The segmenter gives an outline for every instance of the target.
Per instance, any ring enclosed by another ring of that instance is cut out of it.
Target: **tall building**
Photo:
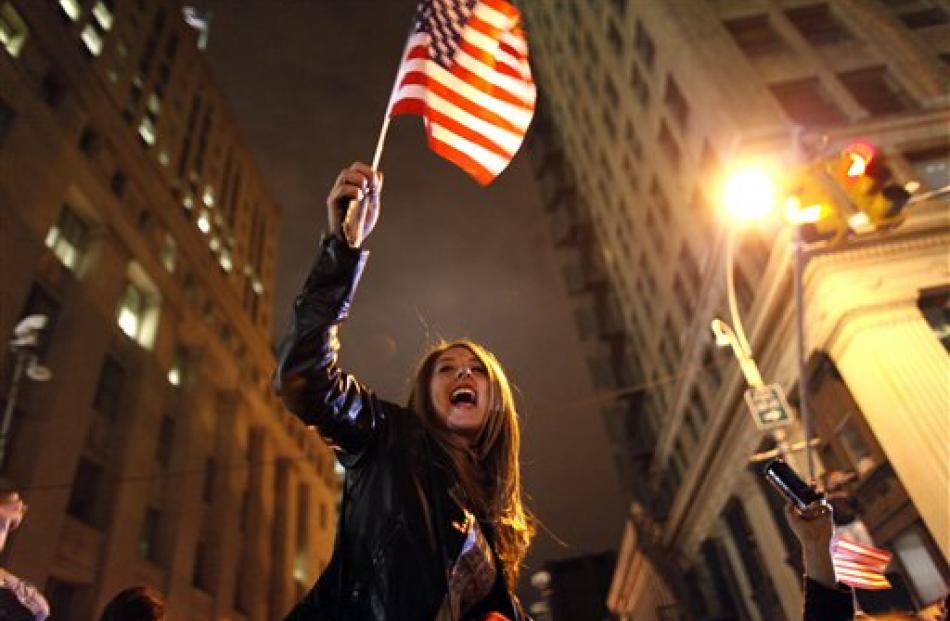
[[[590,368],[603,393],[603,415],[614,439],[617,463],[631,497],[632,509],[607,604],[620,618],[791,620],[801,615],[800,562],[796,541],[783,522],[782,503],[758,474],[761,455],[779,447],[804,475],[803,428],[796,418],[783,437],[757,429],[742,397],[747,386],[731,353],[716,347],[709,327],[714,316],[727,320],[725,262],[730,223],[718,216],[720,179],[739,162],[754,157],[791,169],[798,161],[836,152],[855,138],[867,139],[885,153],[895,180],[918,190],[902,224],[889,230],[857,230],[843,244],[810,250],[803,277],[807,400],[814,421],[816,474],[844,473],[874,543],[895,553],[890,569],[919,606],[945,595],[950,584],[950,516],[947,512],[950,376],[947,250],[950,246],[950,216],[946,195],[950,169],[950,8],[938,0],[679,0],[675,2],[579,2],[550,0],[524,4],[543,105],[532,144],[555,244],[563,250],[566,286],[577,298],[577,327],[590,343]],[[734,291],[762,375],[794,397],[798,384],[792,260],[793,229],[776,219],[736,233]]]
[[[0,332],[8,336],[25,316],[47,317],[36,348],[40,362],[54,373],[44,384],[22,375],[15,383],[16,354],[3,356],[2,393],[4,406],[13,403],[13,383],[20,385],[0,474],[2,486],[19,490],[30,507],[25,522],[10,539],[1,564],[44,589],[58,621],[87,621],[122,587],[146,583],[164,594],[172,619],[279,619],[316,577],[330,556],[339,485],[330,451],[280,406],[268,386],[275,360],[269,343],[279,211],[242,137],[175,0],[5,0],[0,2],[0,261]]]

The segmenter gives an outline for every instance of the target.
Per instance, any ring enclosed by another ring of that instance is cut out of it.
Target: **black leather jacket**
[[[312,590],[292,611],[285,621],[360,620],[433,620],[445,598],[447,563],[458,556],[463,536],[450,524],[463,518],[462,511],[447,494],[455,480],[447,458],[427,436],[416,415],[401,406],[381,400],[337,366],[338,326],[347,317],[352,298],[369,253],[352,249],[335,235],[323,240],[317,260],[295,304],[290,331],[280,347],[274,385],[287,407],[309,425],[314,425],[327,443],[334,447],[346,474],[334,552],[328,566]],[[483,612],[498,611],[512,619],[523,619],[500,570],[493,593],[467,618],[479,618]]]

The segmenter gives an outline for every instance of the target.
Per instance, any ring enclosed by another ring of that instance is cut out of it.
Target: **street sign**
[[[791,421],[791,412],[782,387],[778,384],[771,384],[760,388],[749,388],[745,393],[745,400],[752,414],[756,426],[761,430],[768,430],[787,426]]]

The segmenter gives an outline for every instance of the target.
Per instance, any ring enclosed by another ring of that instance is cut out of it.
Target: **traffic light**
[[[790,175],[790,182],[785,189],[784,209],[786,221],[799,227],[802,240],[808,243],[823,241],[833,245],[843,241],[849,232],[848,223],[828,189],[820,165],[813,164],[805,167]]]
[[[904,209],[911,194],[895,181],[884,155],[877,152],[876,148],[868,142],[858,141],[850,144],[842,150],[840,155],[827,161],[826,168],[833,178],[846,193],[852,206],[867,217],[867,221],[876,228],[887,228],[899,225],[904,220]]]

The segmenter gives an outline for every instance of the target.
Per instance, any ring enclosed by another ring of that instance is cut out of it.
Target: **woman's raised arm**
[[[378,404],[369,392],[352,376],[342,371],[337,364],[339,347],[338,328],[347,316],[368,252],[359,247],[373,229],[378,216],[382,178],[364,164],[355,163],[340,173],[327,199],[329,226],[328,233],[321,242],[319,254],[302,290],[295,300],[290,328],[279,349],[273,385],[287,407],[306,424],[315,425],[326,441],[341,451],[341,461],[348,466],[357,462],[379,422]],[[359,232],[344,231],[344,222],[361,221]]]

